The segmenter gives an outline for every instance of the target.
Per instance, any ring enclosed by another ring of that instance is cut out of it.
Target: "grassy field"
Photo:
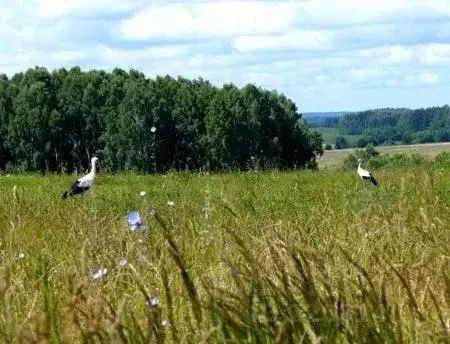
[[[296,343],[448,343],[450,327],[450,174],[446,168],[430,165],[408,170],[379,171],[380,188],[363,184],[353,172],[251,173],[214,175],[170,174],[162,176],[112,175],[100,174],[93,193],[85,197],[62,201],[61,194],[73,180],[66,176],[0,176],[0,243],[1,247],[0,290],[0,342],[5,343]],[[138,210],[149,230],[142,232],[128,228],[127,213]],[[106,274],[93,276],[99,269]]]
[[[333,146],[334,147],[336,140],[337,137],[342,136],[345,138],[350,145],[355,144],[362,135],[353,135],[341,134],[338,128],[318,127],[313,130],[320,132],[322,135],[324,142],[324,144],[329,144]]]
[[[428,157],[433,157],[443,152],[450,152],[450,142],[446,142],[444,143],[416,144],[412,145],[378,146],[374,148],[382,155],[387,154],[419,154]],[[356,150],[354,147],[349,149],[333,150],[325,151],[324,155],[317,160],[319,169],[334,169],[342,167],[342,164],[345,158]]]

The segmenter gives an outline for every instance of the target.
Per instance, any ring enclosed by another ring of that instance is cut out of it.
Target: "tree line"
[[[229,83],[218,88],[202,78],[190,80],[181,77],[159,76],[154,79],[146,78],[143,73],[132,69],[128,71],[117,68],[110,72],[99,70],[81,71],[79,67],[49,71],[43,67],[36,67],[12,76],[0,75],[0,170],[37,172],[70,172],[87,169],[91,155],[100,156],[102,168],[109,171],[132,170],[147,173],[174,170],[201,170],[220,171],[232,169],[244,170],[256,166],[263,168],[274,167],[282,169],[297,168],[314,168],[316,156],[322,154],[322,137],[318,132],[312,131],[302,119],[294,102],[283,95],[249,84],[242,88]]]
[[[322,121],[321,125],[325,127],[338,128],[339,132],[344,135],[362,135],[356,142],[356,147],[364,147],[370,144],[375,146],[377,145],[401,143],[406,144],[419,143],[442,142],[450,141],[450,108],[447,104],[441,107],[432,107],[417,109],[393,108],[389,108],[370,110],[346,114],[338,118],[330,118]],[[337,138],[336,147],[347,148],[348,143],[343,136]]]

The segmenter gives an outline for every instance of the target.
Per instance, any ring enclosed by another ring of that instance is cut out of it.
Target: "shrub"
[[[356,149],[354,153],[355,154],[349,154],[347,158],[344,161],[343,165],[345,170],[353,169],[357,167],[357,160],[361,158],[363,160],[367,163],[369,162],[375,157],[379,156],[379,152],[372,146],[371,145],[364,149],[365,150],[360,149]]]
[[[347,140],[342,136],[340,136],[336,138],[335,148],[338,149],[344,149],[349,148],[350,145],[349,144]]]
[[[365,137],[361,138],[357,141],[356,145],[358,148],[362,148],[366,147],[369,143],[369,142]]]

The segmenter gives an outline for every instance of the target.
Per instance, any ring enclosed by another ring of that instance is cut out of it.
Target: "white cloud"
[[[0,61],[2,61],[0,68],[0,73],[7,73],[9,76],[16,72],[24,72],[29,68],[33,68],[35,65],[44,66],[50,69],[56,69],[64,66],[69,67],[74,66],[89,55],[85,52],[74,50],[62,50],[48,53],[33,49],[29,49],[27,50],[23,50],[16,53],[12,56],[7,53],[0,52]]]
[[[12,74],[40,64],[50,69],[79,65],[85,69],[96,68],[111,70],[115,67],[137,69],[152,77],[156,75],[181,75],[188,78],[203,77],[217,84],[232,82],[238,85],[252,82],[269,89],[276,89],[294,99],[302,110],[332,110],[362,108],[401,104],[414,104],[446,101],[445,82],[450,76],[450,0],[385,0],[361,2],[350,0],[154,0],[150,2],[142,0],[101,0],[97,1],[77,0],[48,0],[12,1],[0,0],[0,72]]]
[[[227,37],[235,35],[276,33],[286,31],[294,21],[296,4],[293,0],[280,2],[271,1],[229,0],[216,0],[205,2],[199,2],[191,4],[181,2],[173,4],[151,6],[145,10],[138,13],[126,20],[120,25],[119,32],[124,38],[137,40],[150,39],[220,37]]]
[[[422,83],[427,84],[436,84],[441,82],[441,79],[439,75],[435,73],[429,72],[424,72],[419,75],[419,79]]]
[[[404,78],[404,83],[408,86],[413,86],[432,85],[438,84],[442,81],[439,75],[435,73],[431,72],[422,72],[410,75],[406,75]]]
[[[435,65],[436,64],[446,64],[450,63],[450,44],[430,44],[428,45],[422,46],[418,49],[417,56],[419,61],[425,64]]]
[[[362,82],[367,80],[372,79],[380,78],[386,76],[387,72],[384,69],[375,67],[376,68],[357,68],[349,70],[347,74],[350,79],[355,81]]]
[[[427,44],[405,45],[379,46],[379,47],[354,51],[345,52],[339,55],[355,58],[359,58],[385,65],[395,65],[404,66],[408,63],[413,63],[421,65],[429,65],[446,64],[450,63],[450,44],[436,43],[429,43]]]
[[[233,39],[233,47],[239,51],[246,52],[250,51],[291,50],[330,50],[333,45],[333,40],[330,32],[315,30],[293,30],[282,35],[262,36],[240,36]]]
[[[70,15],[85,16],[89,17],[108,14],[126,12],[137,8],[146,2],[139,0],[127,0],[125,1],[115,0],[42,0],[37,0],[36,6],[38,15],[45,17],[57,18]]]
[[[450,2],[443,0],[380,0],[367,2],[363,2],[351,0],[326,0],[322,1],[299,1],[300,13],[299,22],[304,24],[325,26],[358,24],[385,23],[408,20],[412,21],[433,19],[450,17]]]
[[[141,49],[116,49],[101,45],[95,49],[103,61],[112,64],[126,64],[140,62],[150,63],[157,59],[162,59],[165,61],[172,58],[181,58],[185,56],[189,49],[187,46],[179,45],[168,46],[168,45],[157,47],[152,47]]]
[[[375,59],[381,63],[386,64],[404,63],[412,60],[413,55],[411,47],[407,46],[395,45],[393,46],[385,46],[361,50],[357,51],[356,55],[363,58]]]

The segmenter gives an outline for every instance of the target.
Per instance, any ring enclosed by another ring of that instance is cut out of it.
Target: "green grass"
[[[333,146],[334,147],[336,140],[337,137],[342,136],[345,138],[350,145],[356,144],[357,140],[363,136],[361,135],[355,135],[341,134],[338,128],[316,127],[318,128],[314,128],[314,130],[320,132],[322,135],[324,142],[324,144],[329,144]]]
[[[61,195],[74,179],[66,176],[0,176],[0,342],[9,343],[101,343],[449,343],[450,278],[449,259],[450,237],[450,173],[440,166],[430,164],[414,168],[378,171],[379,189],[363,184],[353,172],[250,173],[209,175],[169,174],[162,176],[113,175],[100,174],[92,194],[87,197],[63,201]],[[144,221],[153,228],[144,233],[128,231],[126,220],[127,211],[138,210],[145,215],[150,208],[157,210],[157,216],[144,215]],[[105,279],[94,280],[90,273],[101,268],[109,269]],[[156,294],[160,301],[158,307],[149,307],[145,302]],[[118,265],[122,256],[129,262],[125,268]],[[175,201],[173,207],[167,207],[167,200]],[[145,198],[138,195],[140,191],[147,191]],[[160,325],[163,320],[169,321],[166,327]]]

